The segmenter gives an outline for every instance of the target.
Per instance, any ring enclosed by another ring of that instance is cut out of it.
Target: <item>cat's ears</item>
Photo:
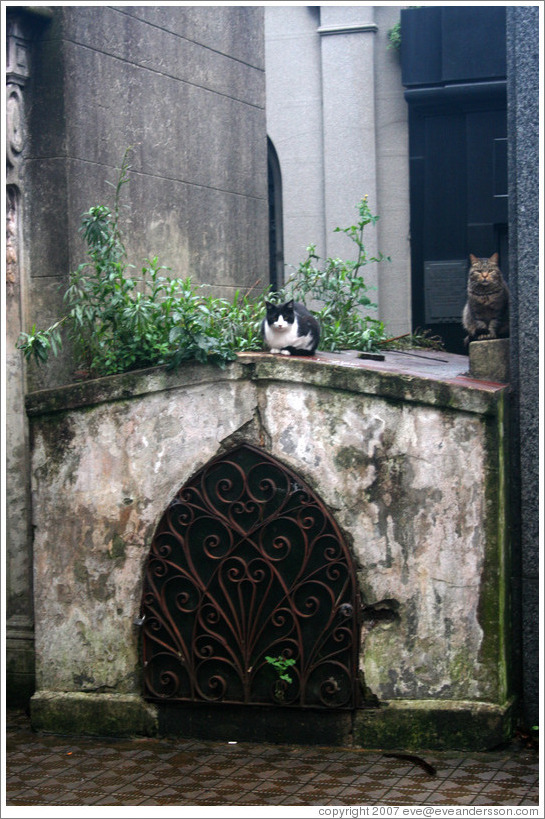
[[[489,261],[493,264],[497,265],[499,262],[499,256],[498,252],[495,252],[489,259]],[[475,264],[479,259],[474,254],[470,253],[469,257],[471,264]]]
[[[271,303],[272,302],[266,301],[265,300],[265,305],[267,309],[274,309],[278,307],[279,305]],[[294,308],[294,299],[289,300],[291,301],[286,302],[286,307],[290,308]]]

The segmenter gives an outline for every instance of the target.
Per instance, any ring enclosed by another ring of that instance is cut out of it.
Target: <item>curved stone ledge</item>
[[[57,388],[31,392],[26,399],[26,409],[30,416],[138,397],[150,393],[207,383],[247,379],[251,381],[281,381],[384,397],[391,400],[448,408],[485,415],[497,413],[498,400],[508,388],[505,383],[478,380],[468,375],[468,357],[444,353],[415,352],[410,354],[392,352],[384,354],[384,360],[361,359],[355,354],[338,354],[318,353],[312,358],[286,358],[263,353],[244,353],[238,355],[238,359],[223,370],[215,366],[189,363],[176,370],[158,367],[80,382]]]
[[[75,383],[56,388],[37,391],[28,394],[26,398],[27,415],[31,416],[140,397],[152,393],[171,390],[194,385],[236,380],[244,378],[247,372],[246,368],[235,362],[224,370],[217,367],[190,363],[176,370],[170,370],[163,366],[134,371]]]

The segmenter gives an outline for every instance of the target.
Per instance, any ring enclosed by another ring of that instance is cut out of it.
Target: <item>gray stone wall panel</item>
[[[166,7],[158,6],[132,7],[118,7],[119,12],[132,15],[136,19],[143,20],[159,28],[163,28],[206,47],[212,51],[228,55],[242,62],[263,70],[264,64],[264,45],[258,35],[263,23],[263,8],[258,6],[224,8],[220,6],[194,8],[190,7],[180,7],[174,19]]]
[[[192,40],[186,31],[176,32],[172,23],[179,18],[167,10],[164,27],[145,19],[146,15],[137,16],[138,9],[127,8],[123,10],[103,7],[99,16],[94,8],[82,8],[79,15],[70,17],[66,38],[76,46],[110,56],[121,72],[124,62],[146,72],[153,73],[226,96],[240,99],[246,103],[262,107],[263,68],[257,60],[253,65],[242,61],[229,51],[230,41],[225,43],[226,49],[206,47],[206,59],[202,59],[204,43],[198,38],[199,30],[207,25],[203,14],[194,15],[196,40]],[[220,32],[234,34],[236,28],[229,24],[228,16],[224,12],[218,16],[224,20],[215,20]],[[249,47],[256,48],[255,28],[243,32],[253,37]],[[250,21],[252,26],[257,22],[256,18]]]

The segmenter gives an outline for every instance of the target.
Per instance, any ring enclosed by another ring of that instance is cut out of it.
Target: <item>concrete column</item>
[[[412,322],[411,299],[411,258],[410,235],[408,107],[403,92],[400,54],[389,45],[388,32],[400,19],[401,7],[388,4],[375,7],[375,19],[379,28],[375,37],[375,92],[376,114],[377,194],[378,203],[376,211],[380,217],[377,227],[378,249],[391,258],[391,263],[384,263],[379,266],[379,288],[378,297],[380,318],[384,321],[389,335],[396,336],[410,331]]]
[[[34,691],[34,654],[31,527],[30,518],[29,435],[25,410],[26,374],[23,356],[16,348],[18,337],[27,324],[27,274],[22,236],[25,183],[25,163],[27,140],[26,94],[25,89],[31,73],[29,17],[20,11],[13,11],[7,15],[6,62],[6,358],[6,589],[6,691],[8,703],[12,705],[24,705]]]
[[[539,8],[518,6],[507,8],[509,242],[511,306],[511,330],[510,334],[512,405],[512,469],[514,490],[512,500],[512,527],[515,546],[514,563],[514,608],[519,632],[515,632],[515,653],[521,667],[522,716],[527,728],[538,724],[539,715],[539,381],[539,193],[537,182],[539,174]]]
[[[319,25],[319,7],[271,5],[265,9],[265,46],[267,101],[267,130],[277,152],[282,178],[285,275],[289,277],[295,266],[306,258],[306,247],[313,242],[320,256],[325,255],[325,242],[322,115],[322,84],[320,66],[320,41],[316,32]]]
[[[355,223],[357,203],[367,194],[372,213],[377,211],[377,193],[374,43],[377,26],[374,20],[374,9],[370,6],[321,6],[320,15],[321,58],[323,89],[323,121],[326,248],[327,256],[353,258],[353,243],[343,234],[333,232],[336,226],[344,227]],[[376,251],[376,232],[371,229],[365,243],[371,255]],[[368,284],[376,284],[376,270],[371,265],[372,279]]]

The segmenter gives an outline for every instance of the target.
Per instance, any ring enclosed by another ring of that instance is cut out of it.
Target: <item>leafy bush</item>
[[[29,333],[21,333],[17,345],[27,359],[42,365],[62,348],[62,333],[66,332],[72,344],[78,369],[92,376],[108,375],[161,364],[173,367],[190,360],[224,366],[240,352],[263,349],[260,327],[267,299],[282,301],[291,298],[319,304],[315,312],[322,326],[320,349],[331,351],[346,349],[375,350],[385,337],[383,323],[364,312],[375,307],[368,296],[361,269],[367,264],[385,260],[383,255],[368,258],[363,243],[363,229],[378,219],[370,213],[366,197],[357,206],[359,219],[355,225],[341,229],[357,245],[356,261],[327,258],[321,268],[314,244],[308,247],[308,256],[281,292],[272,293],[267,290],[253,298],[237,291],[231,301],[210,296],[206,285],[194,285],[191,278],[171,278],[156,256],[145,260],[138,276],[128,261],[120,229],[120,196],[129,172],[129,148],[124,155],[115,192],[113,209],[98,204],[83,214],[80,230],[87,247],[87,260],[71,273],[64,297],[67,314],[45,330],[37,330],[35,324]]]
[[[401,23],[402,22],[398,21],[388,30],[387,35],[389,42],[387,49],[392,49],[397,51],[401,50],[402,37],[401,28]]]
[[[157,257],[145,260],[139,276],[132,274],[119,226],[120,194],[123,186],[128,180],[128,149],[125,153],[116,189],[113,212],[105,205],[94,206],[82,216],[81,232],[86,243],[88,260],[71,273],[64,300],[69,312],[47,330],[22,333],[17,344],[28,360],[44,363],[51,352],[56,356],[62,345],[61,329],[65,327],[73,345],[78,369],[93,375],[107,375],[160,364],[175,366],[186,360],[215,363],[223,367],[227,362],[235,359],[237,350],[260,349],[258,330],[248,320],[252,312],[248,299],[237,292],[232,302],[206,295],[206,285],[194,286],[190,278],[170,278],[165,267],[160,265]]]
[[[320,349],[333,352],[345,349],[357,349],[363,351],[372,351],[377,349],[381,341],[386,338],[383,323],[375,317],[367,316],[366,311],[378,307],[368,296],[369,288],[362,275],[362,270],[367,264],[391,260],[380,252],[378,256],[368,257],[363,241],[365,226],[377,224],[378,216],[371,215],[366,196],[357,205],[358,218],[357,223],[345,228],[336,227],[335,232],[343,232],[355,243],[357,250],[356,261],[348,261],[337,258],[327,258],[323,265],[319,266],[320,258],[316,254],[315,244],[307,248],[307,259],[299,265],[294,275],[287,283],[282,298],[287,294],[303,302],[316,302],[320,305],[314,312],[321,325]]]

